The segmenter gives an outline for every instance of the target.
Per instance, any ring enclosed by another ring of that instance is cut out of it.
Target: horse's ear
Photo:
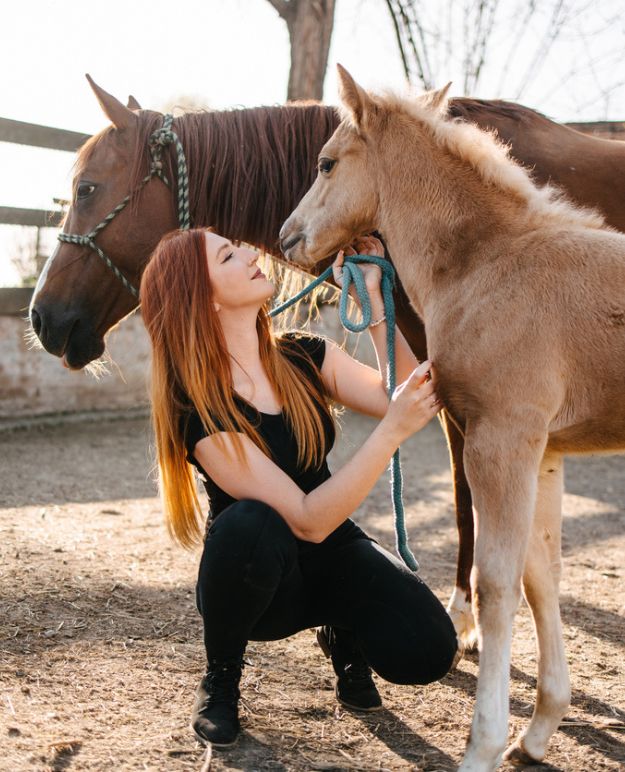
[[[117,129],[123,129],[133,124],[137,119],[132,110],[125,106],[118,100],[96,84],[88,73],[86,77],[100,104],[105,114]]]
[[[421,98],[422,104],[435,112],[442,113],[446,112],[448,99],[447,98],[447,94],[452,83],[450,80],[443,88],[426,92]]]
[[[129,95],[127,103],[127,107],[131,110],[139,110],[142,108],[137,100],[133,95]]]
[[[373,103],[366,91],[358,85],[350,74],[341,64],[337,63],[337,67],[339,79],[339,94],[341,101],[351,116],[355,124],[358,128],[362,128],[368,111],[373,107]]]

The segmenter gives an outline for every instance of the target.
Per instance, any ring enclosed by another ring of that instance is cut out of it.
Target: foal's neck
[[[396,164],[385,163],[380,189],[380,208],[378,226],[384,238],[404,288],[418,313],[424,319],[424,310],[433,295],[473,269],[492,252],[484,247],[509,234],[518,215],[519,203],[511,197],[488,190],[477,174],[461,174],[453,162],[439,167],[419,154],[406,154],[400,175],[392,174]]]

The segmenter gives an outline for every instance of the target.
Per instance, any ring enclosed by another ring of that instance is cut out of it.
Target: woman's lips
[[[265,277],[264,273],[259,269],[258,270],[254,275],[252,278],[255,279],[261,277]]]

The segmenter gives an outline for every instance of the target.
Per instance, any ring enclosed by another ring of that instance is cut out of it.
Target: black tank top
[[[335,429],[333,421],[320,409],[326,440],[326,452],[320,468],[301,469],[297,464],[298,449],[293,432],[286,420],[283,412],[276,414],[262,413],[244,399],[235,394],[234,399],[241,411],[256,425],[260,434],[270,450],[274,461],[306,494],[331,477],[326,458],[334,443]],[[284,334],[278,342],[281,350],[300,370],[304,378],[313,382],[325,393],[319,372],[324,359],[326,346],[324,338],[297,332]],[[195,408],[191,406],[181,417],[181,428],[187,452],[187,461],[196,467],[205,487],[210,503],[209,521],[218,516],[221,511],[235,501],[212,480],[193,455],[193,451],[197,442],[208,435]]]

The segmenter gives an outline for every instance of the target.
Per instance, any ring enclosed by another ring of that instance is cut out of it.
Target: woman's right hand
[[[432,363],[428,360],[424,360],[411,374],[405,381],[396,388],[392,396],[383,421],[398,440],[398,445],[425,426],[442,408],[435,391],[435,383],[432,371]],[[426,380],[429,372],[431,380]]]

